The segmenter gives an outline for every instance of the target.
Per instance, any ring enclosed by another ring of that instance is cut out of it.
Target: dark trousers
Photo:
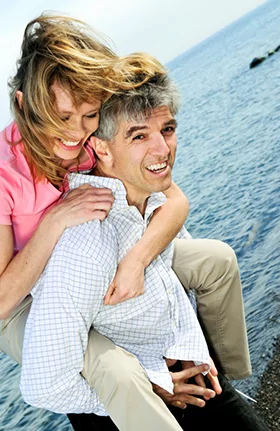
[[[224,431],[227,429],[234,429],[237,431],[269,431],[262,420],[257,415],[252,407],[245,401],[241,397],[222,374],[219,374],[219,380],[223,390],[222,394],[218,395],[214,398],[207,401],[205,407],[201,408],[189,405],[185,410],[170,406],[170,410],[177,420],[182,428],[187,431],[204,431],[208,429],[213,429],[216,431]],[[80,414],[82,415],[69,414],[68,417],[75,431],[114,431],[119,430],[109,417],[103,417],[92,414]],[[212,387],[206,378],[206,386]]]
[[[94,414],[67,414],[68,418],[72,426],[75,431],[118,431],[118,429],[111,419],[110,417],[99,416]]]
[[[200,408],[190,405],[183,411],[174,407],[169,408],[183,429],[187,431],[204,431],[208,429],[212,429],[216,431],[224,431],[227,429],[234,429],[237,431],[269,431],[264,423],[254,410],[235,390],[225,377],[219,373],[219,379],[223,392],[214,398],[207,401],[205,407]],[[206,377],[206,387],[212,388]]]

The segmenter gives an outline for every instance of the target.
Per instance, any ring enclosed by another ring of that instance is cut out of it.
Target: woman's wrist
[[[144,269],[147,268],[156,256],[151,249],[150,241],[149,243],[148,243],[144,241],[142,236],[142,239],[125,255],[142,265]]]
[[[52,211],[51,211],[45,215],[37,229],[37,232],[44,237],[47,236],[49,239],[53,244],[53,246],[57,243],[62,234],[65,229],[65,225],[61,223],[61,220],[57,219]]]

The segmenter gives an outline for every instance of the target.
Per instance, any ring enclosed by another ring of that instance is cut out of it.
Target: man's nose
[[[170,153],[170,149],[166,142],[165,138],[164,137],[161,133],[155,133],[151,135],[152,139],[152,143],[153,141],[152,150],[151,148],[152,153],[165,156],[169,154]]]

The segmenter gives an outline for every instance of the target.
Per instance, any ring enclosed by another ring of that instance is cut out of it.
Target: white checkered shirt
[[[145,291],[143,295],[113,306],[103,306],[103,299],[108,287],[114,276],[119,262],[131,248],[142,236],[155,209],[164,204],[165,198],[162,193],[152,194],[148,200],[144,218],[136,208],[127,204],[125,187],[119,180],[72,173],[69,178],[71,189],[87,182],[96,187],[107,187],[112,189],[115,199],[114,204],[107,218],[102,222],[97,220],[67,229],[59,241],[40,279],[32,291],[33,303],[26,326],[23,353],[23,362],[20,386],[24,399],[30,404],[60,413],[95,413],[101,415],[107,414],[94,391],[80,373],[83,368],[83,361],[88,339],[88,333],[91,326],[120,346],[137,356],[149,379],[172,393],[173,385],[164,357],[173,359],[192,360],[196,363],[209,363],[209,356],[206,343],[194,311],[184,290],[171,268],[173,250],[172,243],[148,267],[145,272]]]

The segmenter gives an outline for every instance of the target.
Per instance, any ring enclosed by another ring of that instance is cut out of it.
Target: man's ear
[[[21,109],[22,109],[23,103],[23,94],[22,92],[18,90],[17,92],[16,90],[16,94],[15,96],[17,101],[20,108]]]
[[[110,146],[108,142],[103,140],[95,136],[91,136],[90,139],[91,145],[98,159],[105,163],[110,163],[112,160],[112,155],[110,150]]]

